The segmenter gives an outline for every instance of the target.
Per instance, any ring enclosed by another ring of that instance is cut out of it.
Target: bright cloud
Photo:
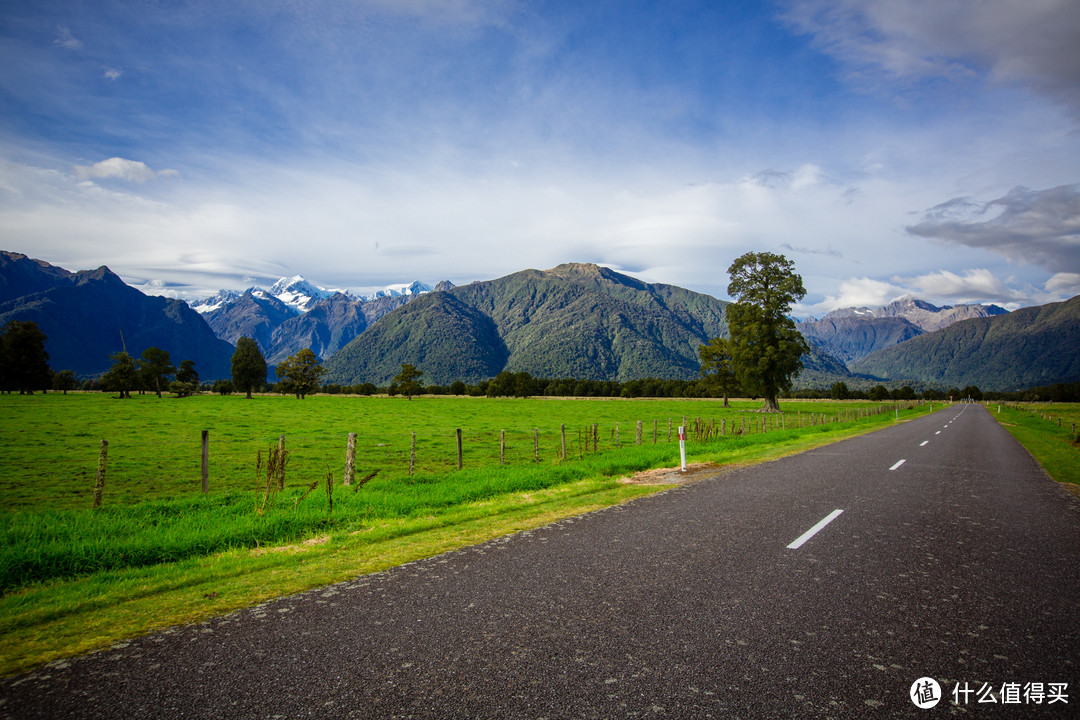
[[[141,184],[162,177],[174,177],[178,175],[177,171],[169,169],[158,171],[153,170],[143,162],[129,160],[118,157],[114,157],[88,166],[75,166],[74,171],[77,177],[84,180],[103,179],[117,179]]]

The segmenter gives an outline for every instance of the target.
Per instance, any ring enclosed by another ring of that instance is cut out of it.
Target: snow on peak
[[[189,306],[201,314],[205,314],[218,309],[227,303],[237,300],[241,294],[235,291],[223,289],[211,297],[192,301]]]
[[[274,296],[285,304],[300,311],[305,312],[318,302],[331,296],[333,292],[317,288],[300,275],[289,277],[281,278],[270,288],[269,294]]]

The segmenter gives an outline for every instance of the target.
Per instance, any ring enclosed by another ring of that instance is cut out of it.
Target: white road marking
[[[928,445],[929,440],[926,440],[921,443],[920,442],[920,447],[925,446],[927,443]]]
[[[895,470],[900,467],[900,466],[906,462],[906,459],[901,459],[888,469],[891,470],[889,471]]]
[[[787,549],[797,549],[803,545],[817,533],[844,511],[837,509],[831,513],[816,524],[792,543],[787,546]]]
[[[940,430],[935,432],[935,435],[940,435],[941,433],[941,431]]]

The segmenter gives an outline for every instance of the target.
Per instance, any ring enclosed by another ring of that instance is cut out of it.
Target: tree
[[[888,400],[890,397],[889,389],[880,384],[873,387],[869,392],[869,399],[872,401],[881,401]]]
[[[801,278],[794,270],[794,264],[783,256],[765,252],[750,252],[738,257],[728,269],[731,279],[727,293],[737,300],[726,307],[726,315],[731,336],[730,347],[733,367],[740,385],[744,390],[764,398],[763,411],[773,412],[779,410],[777,399],[780,392],[790,390],[794,377],[802,367],[801,356],[810,349],[788,313],[793,304],[804,297],[806,292]]]
[[[706,344],[699,346],[698,353],[701,360],[700,373],[710,385],[721,392],[723,396],[723,407],[729,407],[729,395],[738,391],[738,381],[732,363],[730,348],[727,340],[718,337],[712,339]]]
[[[320,386],[320,378],[327,370],[321,366],[318,358],[310,348],[305,348],[290,356],[277,367],[276,371],[283,392],[294,393],[298,399],[304,399],[306,395],[317,390]]]
[[[261,388],[266,384],[267,364],[255,340],[249,337],[241,337],[237,340],[236,349],[231,359],[232,382],[235,389],[246,393],[246,398],[251,400],[253,388]]]
[[[844,400],[850,398],[852,394],[847,385],[842,381],[838,381],[831,386],[830,393],[830,398],[836,400]]]
[[[175,378],[170,387],[170,391],[177,394],[180,397],[186,397],[195,394],[199,389],[199,376],[196,370],[194,361],[190,360],[184,360],[177,371]]]
[[[0,334],[0,390],[8,392],[18,390],[20,394],[32,394],[36,390],[44,390],[51,386],[52,373],[48,364],[49,356],[45,349],[47,337],[33,321],[12,321],[7,323]]]
[[[403,363],[401,367],[401,372],[395,377],[390,386],[389,391],[390,395],[400,394],[404,395],[411,401],[412,396],[420,394],[423,389],[419,382],[419,378],[423,375],[423,372],[412,365]]]
[[[70,390],[75,390],[80,386],[73,370],[68,369],[62,370],[54,374],[52,382],[52,386],[54,390],[61,391],[65,394]]]
[[[108,391],[118,391],[120,398],[130,398],[130,390],[138,386],[139,374],[134,358],[126,352],[120,351],[109,356],[114,363],[112,367],[101,376],[101,386]]]
[[[169,353],[157,347],[149,347],[142,352],[139,364],[139,370],[145,386],[154,389],[158,398],[161,398],[163,384],[167,387],[168,377],[176,372],[176,368],[171,361]]]

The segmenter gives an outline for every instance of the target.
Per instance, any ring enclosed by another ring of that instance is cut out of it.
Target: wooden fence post
[[[534,462],[539,462],[539,432],[538,428],[534,428]]]
[[[636,445],[640,446],[642,443],[642,421],[638,420],[636,428]]]
[[[354,432],[348,434],[345,470],[343,485],[348,486],[352,485],[355,475],[355,449],[357,434]]]
[[[414,430],[411,433],[410,455],[409,466],[409,476],[413,475],[415,463],[416,451],[416,434]]]
[[[653,445],[657,444],[658,428],[658,420],[654,419]]]
[[[457,469],[461,470],[463,466],[462,443],[462,432],[459,427],[456,431],[457,455]]]
[[[202,446],[201,459],[201,487],[203,495],[208,493],[209,483],[209,430],[203,430],[201,437]]]
[[[565,424],[561,424],[561,460],[566,460],[566,435]]]
[[[99,452],[98,467],[95,483],[93,501],[93,509],[99,509],[102,503],[103,491],[106,477],[107,463],[107,456],[108,442],[102,438]]]
[[[500,430],[500,465],[504,465],[505,457],[505,430]]]

